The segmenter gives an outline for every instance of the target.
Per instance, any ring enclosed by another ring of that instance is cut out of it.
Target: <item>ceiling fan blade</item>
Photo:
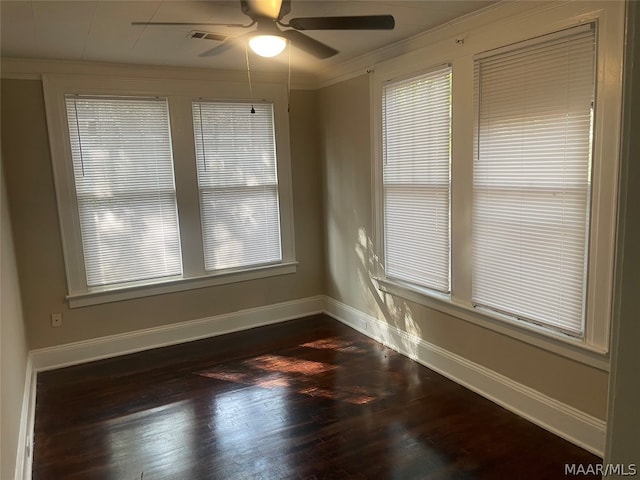
[[[298,30],[392,30],[395,26],[395,18],[391,15],[372,15],[368,16],[349,16],[327,17],[312,17],[294,18],[289,21],[289,25]]]
[[[200,57],[209,57],[218,55],[228,50],[233,46],[231,41],[227,41],[213,48],[199,54]]]
[[[323,59],[328,58],[338,53],[338,51],[296,30],[287,30],[282,32],[283,36],[292,42],[294,46],[318,58]]]
[[[224,42],[211,49],[205,51],[199,54],[200,57],[209,57],[218,55],[227,51],[231,48],[238,45],[242,43],[243,40],[252,36],[255,35],[255,32],[249,32],[242,35],[235,37]]]
[[[230,23],[222,23],[200,22],[131,22],[131,25],[154,26],[215,26],[236,27],[247,28],[253,25],[253,23],[248,24]]]

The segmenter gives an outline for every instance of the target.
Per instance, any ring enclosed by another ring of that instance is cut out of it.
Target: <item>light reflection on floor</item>
[[[430,467],[419,466],[421,471],[428,471],[443,472],[448,463],[443,456],[441,451],[426,438],[418,438],[408,430],[406,425],[402,422],[393,422],[387,425],[388,435],[398,440],[391,445],[389,454],[394,460],[390,463],[398,469],[389,471],[389,478],[395,480],[402,480],[406,478],[407,470],[412,470],[407,465],[407,458],[419,458],[422,462],[427,461]]]
[[[109,442],[111,463],[118,467],[118,478],[140,478],[141,474],[152,479],[154,474],[161,474],[163,478],[177,478],[184,473],[184,459],[193,448],[193,443],[197,441],[193,436],[193,423],[195,419],[190,401],[181,401],[117,418],[109,428]],[[140,464],[140,459],[150,459],[154,466],[147,468]]]
[[[361,353],[365,351],[356,345],[351,341],[344,340],[337,337],[330,337],[302,344],[299,346],[322,350],[328,349],[340,352],[350,352]]]
[[[289,439],[286,429],[288,422],[286,390],[265,390],[261,388],[246,388],[214,396],[211,408],[212,422],[214,426],[216,443],[213,447],[216,451],[216,457],[225,459],[225,478],[247,478],[248,472],[277,472],[281,479],[291,474],[291,468],[286,462],[286,457],[271,456],[275,444],[288,445]]]
[[[314,397],[319,397],[338,400],[359,405],[370,403],[377,398],[367,393],[366,389],[356,386],[345,386],[340,388],[340,391],[325,388],[313,387],[303,388],[297,391],[300,393]]]

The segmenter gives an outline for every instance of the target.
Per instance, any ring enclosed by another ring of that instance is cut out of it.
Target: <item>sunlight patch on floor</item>
[[[329,364],[295,358],[273,355],[263,355],[242,363],[250,367],[273,372],[296,373],[307,375],[314,375],[328,371],[337,368],[337,366]]]
[[[357,385],[334,385],[330,388],[316,387],[313,376],[340,370],[339,366],[326,363],[276,355],[260,355],[260,356],[242,361],[233,365],[219,365],[209,370],[196,372],[196,375],[243,385],[261,387],[269,390],[288,389],[297,393],[313,397],[318,397],[337,400],[347,403],[361,405],[369,403],[380,397],[379,393],[365,387]],[[302,346],[308,346],[315,345],[311,348],[326,349],[337,347],[351,348],[354,342],[342,341],[335,338],[326,338]]]

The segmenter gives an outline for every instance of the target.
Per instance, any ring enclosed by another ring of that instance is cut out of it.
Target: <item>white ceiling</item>
[[[1,57],[52,59],[225,69],[242,69],[247,67],[243,48],[235,48],[214,57],[199,57],[198,54],[218,45],[216,41],[189,38],[189,31],[200,30],[233,36],[245,33],[244,29],[227,27],[131,26],[132,21],[248,23],[248,18],[241,13],[239,1],[140,0],[84,0],[58,1],[0,0],[1,36]],[[335,1],[293,0],[290,14],[284,20],[295,17],[349,15],[392,14],[396,21],[396,29],[389,31],[309,31],[304,33],[339,50],[339,54],[329,59],[319,60],[293,48],[291,54],[292,69],[299,72],[317,73],[331,64],[340,63],[414,35],[486,6],[494,1],[487,0],[351,1],[345,0]],[[270,70],[275,65],[285,68],[287,56],[285,52],[275,59],[251,58],[251,69]]]

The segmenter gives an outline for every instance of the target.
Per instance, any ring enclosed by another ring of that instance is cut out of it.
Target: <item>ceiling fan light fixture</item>
[[[286,46],[286,41],[283,37],[275,35],[255,35],[249,41],[249,47],[257,54],[264,57],[273,57],[281,53]]]

